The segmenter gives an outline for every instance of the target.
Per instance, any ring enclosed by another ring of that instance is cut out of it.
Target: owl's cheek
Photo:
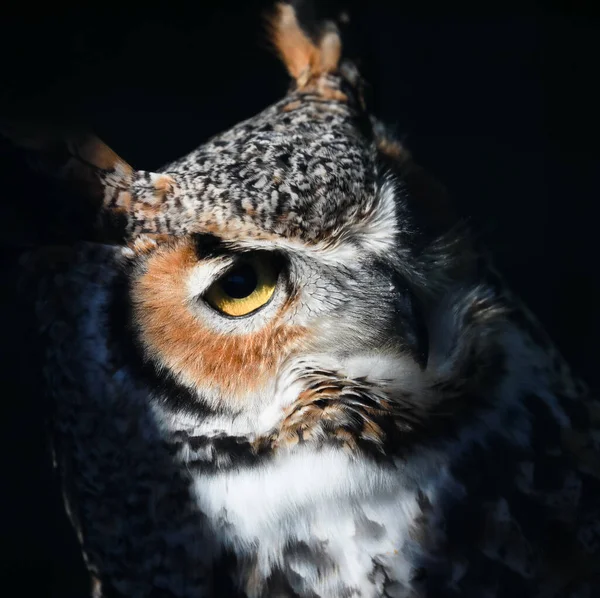
[[[147,316],[143,318],[143,338],[152,358],[173,373],[177,378],[196,391],[199,397],[209,401],[214,409],[238,412],[253,407],[259,402],[268,402],[266,398],[275,392],[275,382],[284,355],[292,350],[302,337],[304,332],[290,327],[271,327],[253,335],[236,336],[217,334],[200,326],[193,316],[186,320],[183,313],[167,322],[163,319],[157,320]]]
[[[242,333],[220,331],[211,326],[191,308],[188,287],[189,272],[197,265],[197,257],[192,248],[186,245],[171,251],[156,254],[147,263],[146,270],[131,286],[132,312],[136,331],[146,357],[154,363],[159,371],[169,372],[176,380],[195,391],[199,398],[207,401],[214,409],[239,412],[249,407],[246,402],[252,403],[272,389],[282,362],[307,336],[306,328],[292,325],[276,315],[259,328]]]

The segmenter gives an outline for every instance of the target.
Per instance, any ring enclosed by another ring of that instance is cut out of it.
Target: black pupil
[[[226,294],[232,298],[237,299],[242,299],[247,297],[253,293],[257,285],[257,276],[252,266],[248,264],[243,264],[230,271],[221,281],[221,287]]]

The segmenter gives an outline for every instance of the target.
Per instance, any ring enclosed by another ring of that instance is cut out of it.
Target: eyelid
[[[190,300],[194,300],[201,296],[221,277],[235,264],[235,256],[221,256],[204,263],[200,263],[193,267],[191,272],[187,280],[188,295]]]

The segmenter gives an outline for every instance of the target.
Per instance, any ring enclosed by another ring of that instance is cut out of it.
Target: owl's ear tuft
[[[0,123],[0,132],[19,148],[25,151],[27,161],[36,169],[51,177],[60,181],[78,197],[85,198],[86,220],[81,229],[94,231],[80,239],[114,243],[123,243],[142,233],[148,233],[158,239],[166,238],[171,232],[171,221],[164,216],[167,200],[179,191],[177,183],[171,175],[135,170],[98,138],[84,130],[71,127],[55,127]]]
[[[127,163],[99,139],[85,130],[74,127],[43,126],[13,122],[1,122],[0,132],[17,147],[25,151],[28,162],[34,169],[42,171],[44,174],[63,181],[83,195],[99,199],[104,196],[103,184],[106,176],[110,173],[114,182],[127,180],[131,178],[133,170]]]
[[[314,41],[300,25],[295,8],[290,3],[278,2],[272,14],[268,16],[268,27],[271,41],[276,50],[299,89],[307,88],[310,83],[329,73],[335,72],[338,68],[341,57],[342,46],[340,36],[336,26],[331,22],[327,22],[322,26],[318,40]]]

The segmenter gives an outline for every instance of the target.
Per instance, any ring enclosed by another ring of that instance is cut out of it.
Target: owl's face
[[[339,228],[339,240],[329,247],[273,234],[268,240],[236,235],[200,234],[161,243],[147,242],[136,252],[134,247],[129,286],[134,331],[144,354],[160,371],[169,373],[211,409],[260,418],[298,400],[299,379],[317,371],[327,370],[349,380],[373,374],[387,384],[405,367],[423,368],[426,352],[422,324],[412,291],[402,273],[401,252],[395,250],[397,231],[394,188],[389,181],[378,188],[371,213],[350,219]],[[373,372],[376,363],[381,371]]]

